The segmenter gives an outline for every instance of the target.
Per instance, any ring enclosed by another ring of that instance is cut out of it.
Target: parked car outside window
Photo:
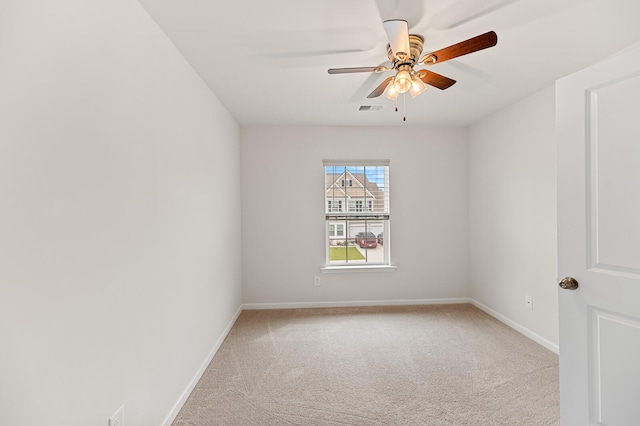
[[[383,245],[383,232],[381,232],[381,233],[377,235],[377,242],[382,245]]]
[[[355,242],[362,248],[376,248],[378,243],[375,235],[371,232],[359,232],[355,238]]]

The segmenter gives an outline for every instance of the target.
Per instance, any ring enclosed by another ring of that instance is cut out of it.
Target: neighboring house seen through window
[[[326,246],[326,266],[337,266],[390,265],[388,248],[389,234],[389,160],[349,161],[332,161],[326,160],[324,164],[325,178],[325,196]]]
[[[332,238],[339,237],[337,238],[344,237],[344,224],[342,223],[330,223],[329,226],[329,237]]]
[[[327,211],[330,212],[341,212],[342,210],[342,200],[327,200]]]

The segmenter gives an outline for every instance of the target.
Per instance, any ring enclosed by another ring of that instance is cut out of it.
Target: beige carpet
[[[174,422],[174,425],[521,425],[558,425],[559,419],[558,356],[470,305],[453,305],[244,311]]]

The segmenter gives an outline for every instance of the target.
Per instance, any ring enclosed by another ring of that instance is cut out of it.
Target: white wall
[[[556,192],[554,118],[555,110],[554,87],[549,87],[473,125],[469,130],[469,209],[471,294],[473,298],[494,311],[556,345],[558,341],[557,288],[556,279]],[[526,295],[533,297],[533,311],[525,307]]]
[[[0,425],[103,425],[121,404],[125,404],[126,425],[157,425],[168,414],[240,306],[240,217],[239,128],[229,114],[136,1],[36,0],[4,0],[0,10]]]
[[[243,299],[245,303],[318,302],[425,299],[467,297],[469,293],[468,280],[467,130],[454,128],[287,128],[245,128],[241,129]],[[323,159],[390,159],[391,232],[390,237],[392,263],[399,268],[394,272],[319,273],[325,261],[324,186]],[[316,287],[313,283],[314,275],[320,275],[322,284]]]

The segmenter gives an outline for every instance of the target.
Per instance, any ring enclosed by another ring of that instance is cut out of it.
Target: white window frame
[[[341,212],[342,210],[342,201],[344,200],[334,200],[337,202],[337,206],[332,203],[332,200],[327,200],[327,212]]]
[[[340,238],[345,236],[345,232],[346,224],[343,222],[329,222],[329,238],[333,237],[334,238]],[[338,228],[341,227],[342,231],[339,235],[338,233]],[[333,226],[333,232],[331,229]]]
[[[356,208],[354,203],[351,209],[346,195],[339,212],[335,210],[335,206],[329,209],[329,203],[325,203],[325,265],[320,269],[324,272],[332,272],[366,270],[395,270],[391,263],[390,235],[389,180],[389,160],[323,160],[323,172],[326,181],[326,167],[330,166],[347,167],[367,167],[382,166],[386,167],[385,176],[385,186],[384,211],[373,212],[373,200],[362,199],[360,209]],[[337,228],[334,227],[334,234],[330,235],[330,226],[342,221],[345,225],[343,230],[345,239],[354,238],[349,233],[349,221],[360,221],[358,220],[378,222],[383,222],[384,243],[382,244],[384,256],[383,262],[350,263],[330,263],[329,259],[330,243],[332,238],[338,238],[334,235]],[[342,182],[351,180],[344,176],[338,184],[344,188]],[[325,183],[325,201],[327,188]]]

